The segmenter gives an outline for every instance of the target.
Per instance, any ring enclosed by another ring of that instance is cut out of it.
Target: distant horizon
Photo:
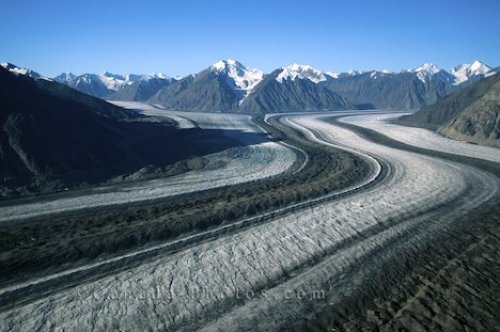
[[[101,72],[85,72],[79,73],[71,71],[61,72],[55,75],[47,75],[33,67],[18,64],[4,59],[0,59],[0,64],[9,63],[18,67],[32,70],[45,77],[52,78],[56,77],[62,74],[72,74],[76,76],[87,74],[103,75],[107,73],[115,75],[165,75],[171,78],[182,78],[199,73],[200,72],[209,68],[218,61],[233,60],[237,61],[247,68],[260,70],[265,74],[269,74],[276,70],[296,63],[290,63],[285,65],[281,65],[269,71],[262,70],[261,68],[243,63],[237,59],[231,58],[227,58],[225,59],[221,59],[205,66],[196,72],[188,73],[184,75],[171,75],[170,73],[157,71],[153,72],[115,72],[108,70]],[[415,66],[397,70],[391,70],[384,68],[361,69],[353,68],[345,71],[329,70],[324,70],[310,63],[299,63],[299,65],[309,65],[316,69],[317,69],[326,74],[331,73],[342,74],[356,71],[357,72],[363,73],[375,71],[387,71],[390,73],[400,73],[413,70],[425,64],[433,64],[438,68],[449,72],[452,69],[465,64],[471,64],[478,61],[488,66],[493,69],[500,67],[500,66],[482,61],[478,58],[472,61],[459,63],[449,68],[445,68],[431,61],[428,61]]]
[[[5,2],[0,13],[0,60],[34,70],[47,77],[54,77],[64,72],[100,74],[106,72],[125,74],[164,73],[172,77],[182,77],[199,72],[219,60],[233,58],[250,68],[257,68],[267,73],[292,63],[308,64],[326,72],[386,70],[397,73],[430,62],[445,70],[478,60],[492,67],[500,66],[500,51],[495,41],[500,33],[500,2],[493,0],[480,0],[476,2],[444,0],[437,1],[401,2],[394,0],[366,1],[359,0],[315,1],[298,0],[293,2],[279,0],[271,1],[257,0],[250,3],[237,3],[227,0],[200,1],[190,0],[167,3],[159,0],[107,2],[92,0],[81,3],[53,0],[44,3],[20,0]]]

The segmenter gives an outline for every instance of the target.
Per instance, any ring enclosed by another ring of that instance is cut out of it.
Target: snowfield
[[[318,83],[326,80],[326,75],[319,70],[309,65],[304,65],[295,63],[281,68],[281,72],[277,75],[278,76],[274,79],[280,83],[283,83],[283,80],[290,80],[294,81],[296,79],[306,79],[311,81],[315,83]]]
[[[0,314],[0,329],[4,331],[23,330],[60,330],[89,331],[114,330],[172,330],[189,331],[197,329],[209,331],[242,330],[275,330],[317,308],[335,304],[345,295],[350,293],[363,280],[370,277],[370,270],[386,258],[412,249],[419,239],[453,226],[454,219],[498,194],[499,180],[492,174],[461,164],[392,148],[369,141],[344,128],[322,121],[326,115],[287,115],[283,121],[305,133],[310,138],[364,155],[375,167],[382,160],[389,165],[389,176],[370,189],[283,217],[173,253],[164,252],[136,267],[58,293]],[[350,117],[343,120],[358,125],[371,125],[370,115],[366,117]],[[291,156],[275,146],[277,152],[268,156],[280,159],[279,165]],[[462,143],[457,142],[452,148],[464,153]],[[261,172],[268,167],[269,161],[257,167]],[[283,167],[273,166],[281,171]]]

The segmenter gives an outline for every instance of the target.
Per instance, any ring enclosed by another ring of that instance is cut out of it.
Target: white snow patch
[[[355,76],[363,74],[363,72],[359,70],[350,70],[345,73],[343,73],[349,76]]]
[[[451,69],[450,72],[455,78],[454,85],[457,85],[467,81],[471,78],[477,76],[483,75],[486,77],[496,73],[488,66],[481,62],[476,60],[471,64],[463,64],[458,66]]]
[[[418,78],[422,81],[425,82],[430,77],[440,72],[441,71],[438,67],[431,63],[425,63],[419,67],[412,70],[412,72],[416,73]]]
[[[101,75],[89,74],[84,74],[77,76],[73,74],[69,73],[64,73],[58,78],[71,86],[75,86],[82,83],[87,84],[91,84],[94,82],[99,82],[103,84],[108,90],[114,91],[118,91],[126,85],[130,85],[136,82],[143,81],[147,81],[156,78],[167,79],[171,79],[166,75],[161,73],[155,74],[130,74],[122,75],[107,72]]]
[[[106,87],[108,89],[113,91],[117,91],[121,89],[122,87],[128,83],[130,83],[125,80],[125,78],[121,78],[109,76],[105,74],[101,76],[98,77],[101,81]]]
[[[306,79],[311,81],[315,83],[318,83],[327,79],[324,73],[317,69],[309,65],[303,65],[294,63],[294,64],[289,65],[281,68],[281,71],[276,78],[277,81],[281,83],[285,80],[291,79],[292,81],[298,78],[299,79]]]
[[[19,67],[9,63],[1,63],[0,66],[1,66],[5,69],[18,76],[18,75],[27,76],[33,78],[42,78],[42,76],[36,72],[30,69]]]
[[[339,74],[337,72],[329,71],[330,72],[325,72],[325,75],[329,76],[336,79],[339,78]]]

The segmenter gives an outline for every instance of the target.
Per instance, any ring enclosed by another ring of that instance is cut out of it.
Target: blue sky
[[[238,1],[234,0],[130,1],[2,0],[0,14],[0,60],[31,68],[47,76],[53,76],[67,70],[76,73],[93,72],[142,73],[163,72],[173,76],[198,72],[218,60],[232,57],[250,67],[256,67],[267,72],[293,62],[310,64],[326,71],[337,71],[379,69],[399,70],[415,67],[424,62],[432,62],[444,69],[478,59],[493,66],[500,66],[500,1],[496,0],[373,1],[257,0]]]

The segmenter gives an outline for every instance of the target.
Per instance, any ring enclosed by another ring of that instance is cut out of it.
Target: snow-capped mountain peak
[[[243,92],[243,99],[261,82],[264,75],[262,71],[255,69],[246,67],[239,62],[233,59],[225,59],[217,62],[210,67],[211,71],[216,73],[228,75],[226,81],[228,85],[237,91]]]
[[[325,75],[329,76],[336,79],[339,78],[339,74],[337,72],[329,71],[324,73],[326,74]]]
[[[230,58],[229,58],[225,60],[221,60],[215,63],[211,66],[212,69],[216,71],[224,71],[225,69],[232,68],[241,68],[241,69],[245,68],[242,64],[235,60]]]
[[[481,73],[485,74],[491,70],[492,69],[483,63],[477,60],[475,60],[470,66],[470,70],[475,73]]]
[[[421,73],[419,72],[432,75],[438,73],[440,70],[437,66],[431,63],[424,63],[424,64],[412,70],[414,71],[412,72]]]
[[[105,72],[105,73],[99,76],[99,78],[104,85],[105,85],[107,89],[114,91],[117,91],[125,85],[128,84],[132,84],[132,82],[128,82],[123,75],[114,74],[107,72]]]
[[[349,70],[345,72],[336,72],[332,71],[326,72],[324,74],[329,77],[336,79],[352,76],[355,76],[363,74],[363,72],[358,70]]]
[[[319,70],[309,65],[303,65],[294,63],[294,64],[289,65],[281,68],[281,71],[276,78],[277,81],[281,83],[285,80],[289,79],[294,81],[296,78],[303,79],[307,79],[315,83],[327,80],[325,74]]]
[[[387,70],[385,69],[381,70],[373,70],[370,74],[370,78],[375,79],[379,78],[380,77],[391,73]]]
[[[109,79],[112,79],[121,81],[125,81],[125,77],[123,75],[115,74],[109,72],[105,72],[102,76]]]
[[[370,72],[370,78],[375,79],[376,79],[385,75],[391,74],[391,72],[390,71],[386,69],[381,69],[383,70],[374,70]]]
[[[171,78],[167,75],[162,73],[151,73],[149,74],[129,74],[123,75],[124,81],[130,83],[141,81],[147,81],[153,79],[163,79],[167,80]]]
[[[454,85],[458,85],[468,80],[472,77],[479,76],[483,76],[487,77],[495,73],[492,68],[477,60],[470,64],[463,64],[458,66],[451,69],[450,72],[455,78]]]
[[[163,79],[170,79],[172,78],[168,75],[163,73],[152,73],[147,75],[150,76],[154,78]]]
[[[42,78],[42,76],[36,72],[31,70],[31,69],[22,68],[7,62],[5,63],[1,63],[0,65],[5,69],[16,75],[22,75],[27,76],[33,78]]]
[[[410,71],[414,72],[421,81],[425,82],[427,78],[437,74],[441,71],[441,69],[431,63],[424,63],[424,64]]]

